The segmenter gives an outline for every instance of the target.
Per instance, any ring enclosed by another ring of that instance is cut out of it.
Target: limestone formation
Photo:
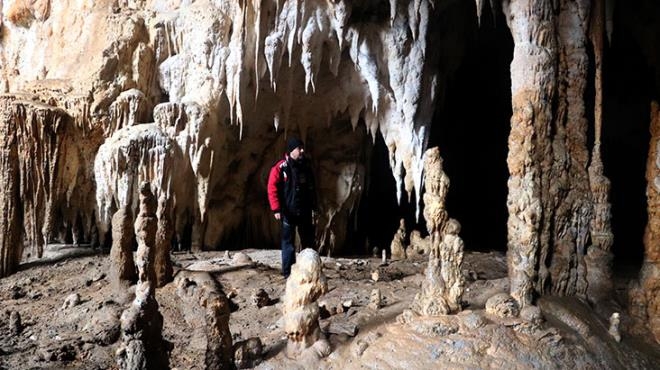
[[[322,336],[318,321],[319,317],[319,309],[316,301],[319,297],[327,292],[327,283],[323,273],[321,260],[317,252],[309,248],[302,251],[297,257],[296,262],[292,267],[291,274],[287,280],[285,294],[283,298],[284,330],[288,338],[287,349],[287,356],[294,358],[300,357],[304,351],[317,343],[326,341]]]
[[[413,252],[421,255],[425,255],[430,253],[430,237],[423,238],[419,230],[413,230],[410,235],[410,244],[409,249]]]
[[[136,287],[135,298],[128,308],[121,314],[121,338],[122,342],[117,353],[117,363],[120,369],[156,369],[167,368],[169,360],[168,352],[165,348],[162,336],[163,319],[158,309],[158,304],[155,298],[156,277],[154,267],[154,251],[157,226],[156,214],[156,203],[148,182],[143,182],[140,186],[140,203],[139,212],[135,221],[135,231],[138,247],[136,258],[139,279]]]
[[[441,273],[445,288],[444,296],[445,296],[450,312],[457,312],[461,310],[461,300],[465,286],[462,270],[464,248],[464,244],[462,240],[458,235],[460,231],[460,224],[454,219],[450,219],[444,224],[443,237],[440,247]]]
[[[140,204],[139,213],[135,220],[134,227],[138,246],[135,261],[137,268],[139,281],[143,284],[148,284],[151,292],[155,291],[156,283],[155,260],[155,254],[157,225],[156,210],[157,205],[149,183],[144,181],[140,186]]]
[[[390,250],[392,260],[406,259],[405,239],[406,235],[405,222],[403,218],[400,221],[399,227],[396,232],[390,245]]]
[[[182,162],[179,181],[191,191],[177,194],[176,238],[197,248],[216,248],[220,241],[250,226],[259,230],[261,239],[276,240],[276,229],[264,222],[264,207],[244,203],[259,193],[258,174],[282,153],[285,132],[301,132],[304,139],[319,138],[309,152],[324,160],[318,171],[328,195],[322,202],[320,244],[330,250],[344,246],[347,226],[364,190],[366,165],[360,161],[370,153],[364,143],[380,131],[387,143],[399,199],[421,189],[423,147],[430,130],[437,84],[448,77],[438,72],[438,53],[427,53],[438,8],[431,0],[392,2],[381,8],[378,3],[331,2],[315,0],[241,4],[230,1],[71,1],[5,1],[2,6],[2,53],[0,63],[0,92],[34,92],[37,99],[62,110],[80,132],[81,168],[77,177],[54,176],[56,181],[63,181],[66,188],[51,194],[57,198],[74,187],[71,179],[88,175],[101,145],[121,131],[148,124],[151,117],[175,143]],[[95,203],[86,197],[79,210],[85,228],[99,221],[102,236],[111,219],[104,196],[120,198],[123,190],[112,187],[123,176],[121,172],[77,183],[85,196],[97,189],[100,216],[91,221]],[[53,202],[54,212],[67,208],[64,203]],[[65,49],[62,45],[76,45],[75,57]],[[347,150],[337,150],[336,141],[345,142]],[[151,178],[145,178],[156,190],[161,186]],[[353,135],[345,135],[345,126],[354,127]],[[453,60],[446,68],[455,69],[458,62]],[[242,186],[245,178],[252,178],[250,186]],[[40,219],[27,222],[41,227]]]
[[[613,290],[613,281],[612,272],[613,256],[611,249],[614,241],[614,237],[611,227],[611,206],[609,201],[610,181],[604,174],[604,168],[601,155],[602,117],[603,94],[602,89],[602,65],[604,42],[604,0],[594,0],[592,9],[590,38],[594,48],[595,76],[594,133],[594,144],[591,156],[591,162],[588,171],[593,204],[593,215],[590,227],[590,235],[592,244],[588,249],[585,258],[587,273],[587,297],[592,303],[597,304],[612,297]]]
[[[424,171],[424,151],[431,141],[431,122],[437,107],[446,99],[447,83],[462,62],[463,49],[449,32],[472,34],[442,21],[459,2],[424,0],[375,1],[325,0],[234,1],[226,0],[106,0],[100,1],[0,0],[0,206],[0,278],[14,273],[22,262],[41,257],[48,243],[106,243],[110,229],[124,230],[131,217],[138,215],[140,182],[148,181],[154,194],[167,203],[156,213],[159,223],[155,245],[149,240],[139,254],[141,281],[151,291],[171,279],[166,250],[173,239],[180,249],[219,249],[228,240],[249,245],[276,244],[280,229],[265,205],[263,173],[283,153],[285,140],[294,134],[304,139],[319,178],[320,210],[318,237],[321,250],[333,253],[348,245],[349,228],[357,228],[357,215],[371,175],[370,163],[377,145],[385,145],[398,201],[415,199],[418,218],[422,199],[429,237],[422,245],[413,233],[409,250],[430,254],[425,294],[446,297],[425,301],[428,313],[459,309],[460,257],[442,255],[444,250],[460,254],[461,239],[450,231],[444,204],[448,181],[442,172]],[[601,156],[604,37],[612,35],[612,1],[510,0],[488,2],[491,10],[501,5],[514,45],[510,70],[512,112],[508,147],[507,244],[510,293],[522,310],[534,305],[534,298],[548,294],[585,298],[598,307],[612,297],[612,245],[610,186]],[[646,253],[639,284],[631,295],[631,313],[658,338],[659,282],[655,205],[656,174],[647,174],[649,221],[644,239]],[[656,30],[641,22],[629,28],[642,37],[635,40],[660,86]],[[131,280],[127,233],[112,238],[122,249],[113,248],[114,280]],[[653,21],[658,2],[644,0],[637,11]],[[481,22],[486,1],[476,0],[476,22]],[[648,173],[657,170],[657,152],[648,156]],[[587,107],[594,101],[593,128]],[[596,96],[584,98],[593,87]]]
[[[514,42],[514,57],[511,65],[512,87],[512,113],[507,163],[510,175],[508,182],[508,261],[511,294],[522,307],[532,304],[535,292],[587,297],[589,267],[597,280],[601,276],[607,281],[607,265],[595,266],[601,262],[607,262],[607,243],[611,242],[607,193],[607,182],[599,168],[599,148],[594,147],[591,169],[586,169],[590,162],[587,136],[588,123],[584,100],[586,90],[589,66],[588,39],[591,4],[583,2],[567,2],[516,0],[507,3],[504,9]],[[585,255],[590,234],[594,243],[588,267]],[[592,292],[596,301],[603,289],[594,285]],[[558,101],[558,106],[548,105],[548,101]],[[596,106],[597,119],[601,106]],[[596,146],[600,139],[597,132]],[[594,209],[594,198],[598,202]]]
[[[425,174],[424,213],[431,240],[429,257],[421,292],[416,295],[411,307],[412,311],[423,316],[437,316],[460,311],[463,288],[462,264],[463,256],[463,242],[458,235],[460,231],[460,225],[455,219],[449,219],[444,204],[449,185],[449,180],[442,169],[442,159],[439,153],[439,149],[435,147],[427,150],[425,160]]]
[[[648,220],[645,231],[644,238],[645,251],[643,264],[639,274],[639,282],[630,293],[630,312],[637,321],[637,326],[648,326],[656,342],[660,344],[660,105],[654,101],[651,106],[651,141],[649,147],[646,175],[647,183],[647,204]]]
[[[110,279],[113,284],[119,289],[126,289],[127,286],[137,281],[137,273],[133,255],[133,246],[135,239],[134,222],[131,209],[128,207],[124,207],[116,211],[112,218],[112,245],[110,253],[111,264]]]
[[[156,277],[156,286],[160,288],[172,280],[173,269],[170,255],[173,235],[174,233],[174,226],[171,220],[171,201],[165,192],[162,192],[158,200],[157,216],[158,222],[155,244],[155,258],[154,258]]]
[[[424,165],[425,170],[424,177],[424,181],[425,191],[423,197],[425,206],[424,209],[424,217],[431,242],[431,253],[435,253],[439,257],[439,247],[442,236],[441,234],[443,226],[448,217],[445,207],[445,200],[450,182],[448,178],[442,169],[442,158],[440,155],[439,148],[435,147],[427,150],[425,154]]]
[[[0,95],[0,175],[0,185],[3,190],[0,194],[0,199],[4,211],[0,213],[0,276],[4,277],[15,272],[22,258],[23,246],[22,240],[23,236],[20,215],[21,202],[19,196],[19,168],[18,153],[14,128],[14,121],[9,112],[11,105],[11,99]]]
[[[162,335],[163,318],[158,309],[154,294],[149,283],[141,281],[136,285],[135,299],[121,315],[120,321],[121,325],[121,343],[117,352],[117,365],[121,370],[148,369],[161,369],[168,368],[169,356],[168,352],[164,346]]]
[[[96,192],[96,200],[99,212],[99,227],[102,236],[108,228],[110,213],[114,207],[120,208],[129,207],[136,216],[138,212],[138,202],[139,188],[141,181],[148,181],[158,198],[162,192],[181,200],[183,204],[178,207],[175,213],[176,217],[185,217],[191,212],[192,206],[185,206],[187,200],[190,195],[181,182],[175,180],[182,176],[186,176],[190,174],[182,164],[181,154],[175,148],[175,142],[164,134],[162,130],[155,124],[141,124],[125,127],[115,132],[100,147],[94,161],[94,174],[97,185]],[[171,178],[175,173],[179,176],[175,179]]]
[[[75,209],[84,202],[89,201],[88,194],[74,191],[88,174],[84,174],[77,139],[80,132],[71,116],[64,109],[37,100],[37,95],[27,94],[0,95],[0,117],[2,121],[3,153],[3,209],[7,210],[2,222],[4,228],[2,250],[4,274],[10,273],[22,259],[42,256],[44,245],[55,239],[65,243],[66,234],[74,229],[73,236],[77,240],[90,236],[92,209]]]
[[[233,364],[232,336],[229,327],[230,305],[228,298],[215,280],[207,272],[182,272],[177,275],[175,283],[177,287],[177,294],[181,299],[180,309],[186,321],[193,328],[195,337],[204,340],[200,348],[194,348],[202,353],[206,368],[213,369],[231,368]],[[246,353],[242,360],[247,361],[252,358]]]
[[[415,313],[422,316],[438,316],[450,313],[450,308],[444,293],[446,292],[445,282],[442,277],[441,271],[440,258],[436,257],[430,257],[426,270],[420,293],[417,293],[411,306],[411,310]]]

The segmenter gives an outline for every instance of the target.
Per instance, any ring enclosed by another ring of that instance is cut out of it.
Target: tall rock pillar
[[[660,344],[660,107],[657,102],[653,102],[651,109],[651,139],[648,158],[646,175],[647,183],[647,201],[648,221],[645,231],[644,238],[645,254],[639,278],[639,284],[631,291],[630,300],[631,314],[636,319],[637,329],[645,324],[651,331],[656,342]]]
[[[544,197],[543,183],[549,181],[552,154],[550,142],[550,130],[553,119],[552,104],[556,94],[557,43],[556,36],[555,14],[552,0],[511,0],[503,9],[515,43],[513,59],[511,65],[512,97],[512,108],[511,129],[508,143],[509,151],[507,160],[510,176],[508,183],[509,190],[507,204],[509,216],[507,225],[508,233],[508,246],[507,261],[511,286],[509,291],[522,307],[531,304],[537,275],[538,254],[541,247],[540,233],[544,215],[543,211]]]
[[[5,277],[16,271],[22,255],[22,222],[20,218],[19,208],[21,204],[19,196],[19,162],[13,121],[9,111],[12,98],[8,96],[0,96],[0,189],[0,205],[3,209],[0,213],[0,277]]]

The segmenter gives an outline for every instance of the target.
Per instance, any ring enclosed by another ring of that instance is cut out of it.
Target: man
[[[287,278],[295,261],[295,248],[294,244],[296,228],[300,236],[301,243],[303,248],[313,247],[314,237],[314,229],[312,221],[312,213],[316,207],[316,202],[314,180],[310,164],[304,155],[304,144],[300,139],[293,137],[287,141],[287,153],[271,169],[268,181],[268,197],[271,209],[276,220],[280,221],[282,226],[281,245],[282,267],[282,275]]]

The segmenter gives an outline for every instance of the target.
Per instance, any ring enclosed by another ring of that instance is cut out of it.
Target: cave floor
[[[230,328],[234,343],[253,337],[260,337],[264,350],[259,369],[308,368],[424,368],[439,366],[443,368],[548,368],[582,365],[597,368],[617,368],[621,360],[593,349],[618,345],[610,338],[582,338],[570,329],[549,327],[530,328],[519,320],[502,320],[486,315],[483,308],[488,297],[509,290],[504,253],[466,252],[462,271],[468,282],[464,297],[466,310],[447,321],[420,318],[411,324],[399,324],[396,318],[408,307],[420,287],[427,258],[422,256],[382,264],[380,258],[322,258],[329,291],[318,301],[324,308],[320,323],[333,349],[331,356],[313,363],[291,360],[285,357],[286,341],[281,320],[281,299],[286,281],[280,274],[280,250],[247,249],[240,251],[250,256],[252,263],[235,264],[232,257],[239,251],[231,251],[229,259],[224,251],[172,254],[176,273],[182,269],[209,271],[231,300]],[[0,297],[3,303],[4,316],[0,322],[0,369],[117,369],[114,357],[119,344],[117,317],[131,297],[131,291],[118,295],[108,281],[109,256],[87,249],[52,246],[45,259],[23,265],[18,273],[0,280]],[[157,300],[164,319],[163,337],[171,344],[170,367],[177,369],[204,369],[204,342],[200,329],[189,327],[182,314],[182,302],[176,294],[176,285],[171,283],[157,290]],[[649,345],[632,360],[642,368],[660,368],[660,347]],[[555,311],[562,311],[556,307],[589,307],[576,299],[545,304]],[[270,296],[271,304],[258,308],[252,295],[261,288]],[[383,299],[383,307],[376,309],[369,306],[371,292],[379,288]],[[601,327],[607,323],[597,317],[584,324]],[[625,343],[629,342],[624,335],[620,351],[632,353]],[[16,313],[20,314],[20,324],[16,325]],[[374,281],[375,270],[379,277]]]

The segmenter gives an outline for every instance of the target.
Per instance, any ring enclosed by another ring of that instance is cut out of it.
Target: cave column
[[[653,102],[651,109],[651,122],[650,126],[651,136],[646,174],[647,184],[647,200],[648,222],[646,226],[644,237],[645,254],[639,278],[639,287],[631,292],[632,308],[632,314],[643,322],[647,322],[656,342],[660,343],[660,107],[657,102]]]
[[[538,256],[540,248],[540,229],[543,217],[543,203],[542,176],[545,172],[542,163],[546,159],[552,157],[549,135],[553,116],[552,105],[556,92],[556,82],[557,46],[553,2],[549,0],[514,0],[504,4],[504,12],[514,40],[514,54],[511,66],[512,96],[512,113],[507,162],[510,173],[507,204],[509,216],[507,226],[508,231],[507,256],[508,273],[511,284],[510,293],[521,307],[531,304],[537,272]]]
[[[595,128],[594,137],[594,145],[588,170],[593,203],[593,215],[590,226],[591,240],[592,244],[588,249],[585,259],[587,271],[587,297],[591,303],[596,303],[612,297],[613,290],[612,267],[613,255],[611,251],[614,237],[611,228],[611,206],[609,201],[610,181],[604,174],[604,170],[601,155],[602,107],[602,62],[605,30],[604,29],[605,11],[604,0],[594,0],[592,10],[590,36],[594,48],[595,78],[594,123]]]
[[[22,223],[19,210],[21,206],[19,194],[19,164],[14,125],[10,110],[12,97],[0,96],[0,186],[2,190],[0,194],[0,204],[2,208],[0,215],[0,277],[5,277],[16,271],[22,256]]]
[[[551,229],[551,235],[542,234],[542,240],[549,240],[552,244],[551,263],[549,269],[552,293],[560,295],[576,295],[584,297],[587,288],[586,271],[584,258],[592,215],[592,200],[587,167],[589,160],[589,151],[587,147],[587,129],[588,125],[584,100],[587,81],[589,59],[587,53],[587,40],[590,9],[590,0],[580,1],[561,1],[557,21],[558,50],[557,93],[557,107],[555,113],[555,133],[553,139],[553,154],[554,162],[544,168],[544,173],[551,173],[550,177],[543,177],[542,187],[548,196],[543,197],[543,211],[553,215],[544,217],[543,231]],[[543,293],[549,286],[546,281],[547,276],[541,276],[538,288]],[[545,260],[546,253],[541,253],[541,266],[549,261]],[[544,248],[548,245],[542,242]]]

